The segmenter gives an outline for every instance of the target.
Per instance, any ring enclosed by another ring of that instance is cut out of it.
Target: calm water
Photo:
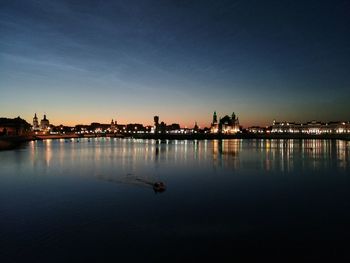
[[[137,260],[143,262],[157,260],[197,260],[209,258],[248,259],[289,259],[312,258],[349,259],[350,224],[350,142],[314,140],[234,140],[212,141],[171,141],[160,143],[150,140],[115,139],[100,138],[76,140],[52,140],[31,142],[22,149],[0,152],[0,262],[11,262],[63,262],[67,260],[91,260],[121,262]],[[163,193],[154,193],[151,184],[157,181],[166,182],[167,190]]]

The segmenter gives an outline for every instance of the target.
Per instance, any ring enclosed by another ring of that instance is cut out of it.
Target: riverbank
[[[20,147],[22,144],[33,139],[33,137],[31,136],[3,136],[1,137],[0,138],[0,150],[9,150]]]

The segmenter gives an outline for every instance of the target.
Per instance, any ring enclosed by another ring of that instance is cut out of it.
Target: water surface
[[[350,142],[319,140],[238,140],[164,141],[124,139],[96,138],[97,139],[51,140],[31,142],[21,149],[0,152],[0,245],[1,257],[11,262],[35,260],[35,262],[62,262],[68,259],[80,261],[89,259],[119,261],[186,260],[216,259],[257,259],[266,258],[282,260],[307,258],[312,259],[330,258],[349,259],[347,245],[350,240],[350,193],[349,189],[350,163]],[[167,186],[165,193],[155,193],[151,184],[162,180]]]

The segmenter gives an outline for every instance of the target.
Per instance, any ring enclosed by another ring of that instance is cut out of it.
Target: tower
[[[39,126],[38,119],[36,114],[35,112],[35,116],[33,118],[33,129],[34,131],[39,130]]]
[[[232,114],[232,120],[235,124],[236,118],[236,116],[234,112]]]
[[[154,125],[157,127],[159,124],[159,116],[154,116]]]
[[[211,123],[211,128],[210,132],[213,133],[218,133],[219,129],[219,125],[218,123],[216,111],[214,111],[213,116],[212,125]]]
[[[232,124],[231,131],[229,132],[234,133],[235,133],[239,132],[240,129],[239,124],[239,120],[237,116],[236,116],[234,112],[232,114]]]
[[[193,129],[196,133],[197,132],[199,128],[197,124],[197,123],[196,121]]]
[[[158,133],[159,129],[159,116],[154,116],[154,132],[157,133]]]
[[[217,122],[217,116],[216,111],[214,111],[213,118],[213,122],[211,123],[216,124]]]
[[[48,130],[50,126],[49,121],[46,117],[46,114],[45,114],[43,119],[41,120],[40,125],[42,127],[40,127],[42,131],[46,131]]]
[[[112,119],[110,129],[111,129],[111,133],[112,131],[114,134],[116,126],[114,120]]]

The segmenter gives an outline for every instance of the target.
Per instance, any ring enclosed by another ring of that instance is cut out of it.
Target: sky
[[[183,126],[193,127],[196,120],[201,127],[210,125],[214,110],[220,117],[235,112],[243,126],[268,125],[274,120],[303,122],[314,120],[326,121],[337,120],[350,120],[350,1],[297,0],[293,1],[279,0],[273,1],[247,0],[243,1],[167,0],[112,1],[83,0],[79,1],[37,0],[0,0],[0,116],[5,117],[22,117],[31,123],[35,111],[41,119],[45,112],[50,122],[56,125],[88,124],[94,122],[108,123],[114,118],[119,124],[134,123],[152,124],[154,115],[159,115],[161,120],[168,124],[179,123]]]

